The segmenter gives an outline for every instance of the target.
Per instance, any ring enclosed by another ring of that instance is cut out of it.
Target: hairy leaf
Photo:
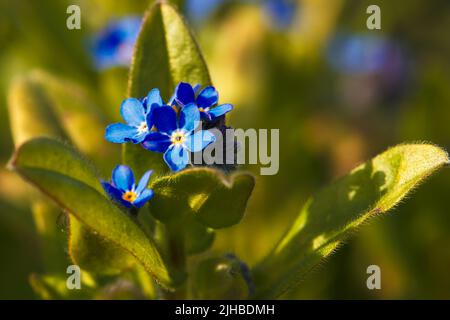
[[[179,173],[154,180],[151,184],[151,187],[156,194],[150,206],[150,210],[155,217],[162,221],[170,221],[176,219],[185,214],[193,214],[199,222],[208,227],[216,229],[228,227],[237,223],[241,220],[244,214],[247,203],[254,186],[254,177],[246,173],[236,173],[228,177],[216,170],[205,168],[195,168],[185,170]]]
[[[42,91],[40,85],[25,76],[23,76],[15,79],[10,88],[8,99],[8,103],[11,129],[14,142],[17,145],[37,136],[66,137],[62,129],[58,124],[57,118],[51,107],[47,97]]]
[[[105,123],[102,117],[97,113],[97,109],[83,88],[69,81],[55,77],[42,71],[35,70],[16,80],[11,87],[9,102],[12,129],[16,144],[18,145],[29,139],[40,136],[57,137],[70,140],[81,150],[94,157],[103,164],[108,163],[111,158],[111,145],[104,142],[103,136]],[[78,235],[92,235],[88,237],[76,236],[69,243],[69,250],[72,254],[72,259],[78,262],[86,269],[97,272],[103,270],[110,272],[111,261],[107,257],[115,257],[115,271],[121,266],[128,266],[119,263],[119,261],[130,261],[130,255],[120,248],[99,237],[75,222],[71,226],[71,234]],[[50,240],[50,233],[40,232],[45,240],[45,251],[53,252],[52,257],[48,257],[48,261],[60,259],[57,249],[63,247],[59,234],[54,232]],[[56,218],[45,210],[41,200],[37,200],[33,207],[40,210],[34,210],[34,215],[37,225],[56,226]],[[98,187],[98,179],[96,175],[86,176],[95,170],[91,167],[88,172],[80,173],[81,180],[92,186]],[[79,158],[67,163],[70,167],[64,169],[66,174],[70,174],[70,170],[75,170],[75,176],[78,171]],[[48,161],[40,156],[37,149],[32,151],[37,155],[35,161]],[[76,253],[80,253],[80,248],[84,248],[82,259],[80,255],[75,259]],[[103,248],[101,255],[96,252],[99,247]],[[95,266],[104,265],[93,270],[88,267]],[[89,265],[84,264],[82,260],[89,261]]]
[[[61,143],[47,138],[37,138],[27,142],[18,148],[10,164],[19,174],[46,194],[62,207],[68,211],[91,230],[98,233],[98,235],[112,242],[126,250],[136,258],[162,285],[170,286],[171,282],[166,267],[153,243],[134,221],[104,196],[99,182],[92,168],[76,151]]]
[[[64,224],[66,216],[61,209],[51,202],[45,197],[40,195],[36,195],[31,207],[36,229],[40,237],[39,242],[46,272],[53,273],[59,272],[65,268],[68,264],[70,262],[65,251],[66,235],[66,227]]]
[[[276,297],[295,285],[315,266],[324,258],[331,254],[339,245],[344,240],[360,226],[373,216],[382,214],[393,207],[423,180],[436,170],[449,163],[449,158],[445,151],[433,145],[425,144],[408,144],[396,146],[390,149],[356,168],[346,176],[318,193],[314,198],[309,199],[291,228],[276,246],[274,250],[258,265],[253,270],[257,298],[271,298]]]
[[[185,239],[185,243],[186,253],[191,255],[200,253],[210,248],[214,240],[215,236],[215,231],[205,226],[191,218],[192,219],[188,219],[184,225]]]
[[[16,145],[36,136],[44,136],[59,137],[71,140],[79,149],[87,154],[95,156],[101,154],[108,159],[108,155],[111,151],[110,145],[104,143],[104,133],[105,121],[100,115],[97,108],[84,90],[79,86],[69,81],[55,77],[42,71],[36,70],[16,80],[11,87],[9,99],[9,109],[13,134]]]
[[[120,274],[125,270],[132,268],[135,262],[134,257],[123,250],[123,248],[110,241],[98,236],[96,232],[87,228],[73,216],[70,217],[69,253],[74,263],[78,265],[83,269],[99,274],[112,275]]]
[[[135,50],[129,77],[129,83],[128,96],[137,98],[144,97],[153,88],[159,88],[165,102],[170,98],[176,85],[182,81],[206,86],[211,83],[208,70],[198,46],[189,29],[174,7],[164,2],[157,2],[149,8],[145,14],[142,26],[135,46]],[[149,152],[136,145],[126,144],[124,148],[124,162],[129,165],[140,175],[151,167],[155,171],[155,176],[169,173],[167,166],[164,162],[161,154]]]

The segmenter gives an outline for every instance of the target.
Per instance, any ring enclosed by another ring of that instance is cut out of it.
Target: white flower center
[[[147,124],[144,120],[144,122],[141,122],[141,123],[137,128],[139,134],[147,133],[149,129],[148,128]]]

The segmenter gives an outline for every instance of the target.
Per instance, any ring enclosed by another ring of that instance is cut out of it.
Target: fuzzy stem
[[[166,224],[167,253],[167,258],[170,265],[170,271],[174,280],[178,285],[175,292],[170,293],[166,294],[166,299],[181,299],[186,298],[186,287],[185,283],[186,277],[186,258],[184,232],[184,225],[180,220],[175,223]]]

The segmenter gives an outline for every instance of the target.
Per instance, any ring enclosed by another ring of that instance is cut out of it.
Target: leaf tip
[[[19,154],[21,147],[24,143],[22,143],[16,147],[13,153],[8,161],[6,165],[6,169],[11,171],[15,171],[17,169],[17,165],[16,165],[18,160]]]

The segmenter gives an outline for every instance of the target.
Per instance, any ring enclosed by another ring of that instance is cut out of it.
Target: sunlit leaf
[[[134,257],[124,252],[123,248],[110,241],[108,241],[101,237],[94,231],[87,228],[82,224],[73,216],[70,217],[69,253],[74,263],[80,266],[81,268],[98,274],[113,275],[119,274],[125,270],[131,269],[135,262]]]
[[[182,81],[205,86],[211,83],[207,67],[197,44],[185,22],[174,7],[164,2],[157,2],[149,8],[145,14],[142,27],[136,45],[132,65],[130,70],[128,96],[139,98],[144,97],[153,88],[159,88],[165,102],[170,98],[176,85]],[[126,144],[124,148],[124,161],[134,169],[139,175],[151,168],[155,171],[156,175],[165,174],[169,172],[161,154],[149,152],[136,145]]]
[[[66,253],[66,229],[67,227],[64,222],[66,217],[62,210],[43,196],[37,195],[34,200],[31,207],[36,229],[40,237],[39,242],[42,248],[42,254],[45,270],[50,273],[54,273],[59,272],[65,268],[70,261]]]
[[[343,241],[369,219],[374,216],[383,214],[396,205],[413,189],[432,173],[445,165],[449,164],[449,159],[447,153],[434,145],[424,144],[407,144],[394,147],[356,168],[346,176],[318,193],[314,198],[309,199],[290,229],[273,250],[253,271],[257,298],[271,298],[276,297],[296,285],[305,275],[324,258],[331,254]]]
[[[205,168],[195,168],[185,170],[179,173],[154,180],[151,184],[151,187],[156,194],[149,207],[153,215],[158,219],[162,221],[170,221],[178,218],[184,215],[192,214],[199,222],[208,227],[216,229],[228,227],[237,223],[241,220],[244,214],[247,203],[254,186],[254,177],[246,173],[236,173],[228,177],[216,170]]]
[[[104,130],[106,123],[105,119],[100,115],[99,110],[83,88],[76,84],[67,80],[56,77],[42,71],[36,70],[16,80],[11,87],[9,98],[9,106],[12,130],[16,145],[36,136],[44,136],[59,137],[70,140],[79,149],[85,153],[98,159],[101,154],[103,159],[108,159],[112,151],[111,145],[104,142]]]
[[[103,164],[110,161],[111,145],[104,142],[103,138],[105,122],[83,88],[65,79],[61,79],[41,71],[34,71],[18,79],[11,87],[9,106],[11,114],[11,123],[15,139],[16,145],[34,137],[41,136],[59,137],[63,139],[71,140],[79,149],[96,158]],[[116,249],[113,244],[109,245],[106,240],[100,238],[82,226],[73,222],[71,233],[76,235],[69,244],[69,251],[73,253],[72,258],[84,248],[83,257],[90,262],[90,266],[103,264],[105,268],[97,268],[96,271],[104,270],[110,272],[111,261],[100,258],[116,257],[115,271],[121,266],[129,266],[118,263],[122,261],[130,261],[130,256],[121,249]],[[44,251],[53,256],[47,258],[50,267],[50,260],[59,260],[58,254],[64,247],[61,242],[61,232],[53,232],[51,236],[49,232],[51,227],[55,228],[57,223],[56,215],[60,215],[61,209],[53,213],[46,207],[52,207],[37,199],[38,203],[33,203],[33,211],[37,226],[46,227],[46,230],[39,230],[44,239]],[[86,180],[89,184],[98,186],[98,179],[96,175]],[[83,258],[79,255],[77,260],[85,269],[92,270],[82,262]],[[102,249],[103,255],[93,254],[99,245]],[[80,237],[81,234],[86,235],[90,233],[91,237]],[[40,157],[38,161],[47,161]],[[89,244],[83,242],[89,239]],[[122,251],[123,258],[119,258]],[[75,172],[78,167],[74,167]],[[62,257],[66,257],[65,253]]]
[[[91,230],[126,250],[131,254],[164,286],[171,286],[171,281],[163,261],[151,240],[145,234],[139,226],[128,216],[104,196],[101,186],[91,166],[73,149],[57,141],[46,138],[39,138],[28,141],[19,147],[9,165],[28,181],[42,191],[62,207],[68,211]]]
[[[15,145],[19,145],[29,139],[37,136],[66,137],[61,126],[58,125],[57,116],[50,106],[50,103],[39,85],[28,77],[24,76],[16,79],[12,84],[9,92],[8,101],[10,120],[10,124]]]
[[[69,290],[67,286],[67,278],[70,274],[53,274],[39,275],[34,273],[30,275],[29,280],[31,286],[35,293],[42,299],[47,300],[90,299],[94,293],[96,284],[92,280],[86,272],[81,272],[80,289]]]

